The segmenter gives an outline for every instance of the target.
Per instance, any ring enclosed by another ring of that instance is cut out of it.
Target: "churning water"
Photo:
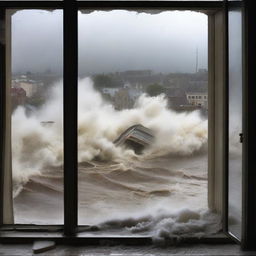
[[[137,100],[133,108],[118,111],[96,91],[90,78],[79,79],[78,127],[79,197],[79,223],[97,226],[97,232],[111,230],[119,233],[149,235],[159,238],[188,235],[193,236],[200,236],[212,234],[220,229],[219,216],[207,211],[207,119],[202,118],[198,111],[178,113],[169,109],[164,95],[153,97],[142,94]],[[12,117],[12,146],[13,186],[15,217],[16,223],[31,223],[52,224],[63,223],[63,168],[62,87],[62,81],[55,85],[50,97],[43,107],[28,115],[23,107],[17,108]],[[133,150],[123,146],[117,147],[113,142],[121,133],[134,124],[141,124],[155,132],[155,142],[140,155],[136,155]],[[54,121],[49,125],[44,125],[46,121]]]

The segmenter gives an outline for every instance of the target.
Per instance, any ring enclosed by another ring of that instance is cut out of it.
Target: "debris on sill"
[[[45,240],[41,241],[37,240],[39,241],[34,241],[33,248],[33,253],[36,253],[34,254],[45,252],[51,250],[55,248],[55,242],[53,241],[47,241]]]

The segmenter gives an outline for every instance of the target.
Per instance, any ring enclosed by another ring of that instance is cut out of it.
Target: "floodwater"
[[[109,103],[104,101],[99,93],[94,90],[89,78],[79,81],[78,132],[78,212],[80,225],[92,225],[97,233],[110,230],[114,231],[118,234],[143,235],[149,235],[159,238],[188,235],[193,236],[201,236],[216,233],[220,228],[220,218],[216,214],[209,212],[207,204],[207,120],[196,111],[187,113],[177,113],[169,109],[164,95],[153,97],[141,95],[132,109],[116,110]],[[28,116],[22,108],[18,108],[13,115],[13,127],[19,127],[19,130],[13,128],[13,180],[15,223],[51,224],[63,224],[63,156],[61,100],[62,96],[56,88],[53,96],[45,106],[36,113]],[[131,126],[138,123],[152,130],[155,135],[155,141],[138,156],[133,150],[124,146],[116,146],[113,142],[121,133]],[[42,121],[55,121],[51,126],[42,125]]]

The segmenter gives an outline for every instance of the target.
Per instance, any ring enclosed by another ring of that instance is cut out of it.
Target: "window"
[[[209,56],[210,60],[209,73],[210,75],[209,80],[211,85],[215,85],[209,87],[209,114],[214,122],[210,121],[209,126],[210,127],[209,134],[214,136],[209,136],[210,140],[209,143],[211,150],[209,160],[210,164],[209,179],[209,202],[210,206],[226,216],[225,210],[222,207],[225,195],[221,185],[226,183],[222,180],[225,163],[225,138],[224,123],[226,110],[224,106],[225,104],[225,92],[222,88],[226,88],[225,77],[226,72],[225,68],[227,63],[223,62],[223,56],[226,50],[223,35],[223,28],[229,27],[224,21],[223,10],[224,6],[221,1],[190,2],[172,2],[171,1],[166,3],[160,2],[161,8],[185,8],[197,10],[210,10],[209,15],[209,31],[215,32],[209,34]],[[41,4],[50,8],[57,8],[64,9],[64,107],[64,194],[65,198],[64,209],[64,228],[65,234],[74,234],[77,226],[77,143],[76,138],[77,136],[77,111],[76,107],[77,99],[77,75],[78,71],[77,66],[77,25],[76,21],[77,9],[84,7],[94,9],[96,3],[79,1],[75,4],[70,1],[64,1],[43,3],[39,1],[31,2],[31,7],[37,7]],[[8,34],[7,26],[1,26],[1,74],[7,74],[7,76],[1,75],[1,146],[5,154],[5,158],[1,160],[2,170],[1,177],[1,202],[3,210],[1,213],[1,223],[12,223],[10,201],[11,201],[10,188],[11,181],[10,176],[9,154],[10,150],[10,129],[8,115],[5,115],[9,104],[6,100],[6,86],[10,79],[10,59],[8,59],[10,51],[10,38],[3,36],[5,32]],[[100,2],[103,7],[120,9],[120,5],[125,9],[141,7],[145,5],[149,8],[153,9],[159,4],[156,2],[115,2],[107,2]],[[0,5],[7,9],[14,7],[12,1],[1,1]],[[1,25],[7,21],[8,26],[8,15],[5,18],[5,12],[1,11]],[[20,4],[27,8],[27,2],[21,2]],[[233,4],[226,1],[226,8]],[[6,50],[8,54],[6,59],[3,57]],[[217,197],[216,191],[222,195]],[[253,219],[247,216],[247,221]],[[196,68],[199,76],[200,70]],[[190,97],[195,100],[195,95]]]
[[[63,224],[63,117],[63,105],[62,98],[63,94],[62,61],[63,58],[62,53],[63,49],[62,44],[63,33],[62,32],[62,22],[63,16],[61,10],[18,10],[11,16],[12,34],[12,60],[11,95],[10,99],[11,103],[11,119],[12,131],[11,135],[12,147],[12,165],[14,224]]]
[[[158,214],[164,211],[168,216],[179,215],[178,211],[191,211],[198,215],[201,209],[207,209],[207,114],[203,109],[196,113],[186,101],[186,93],[197,89],[188,87],[191,80],[200,83],[203,79],[207,80],[207,71],[198,77],[194,70],[194,50],[197,45],[201,52],[200,63],[207,70],[207,18],[206,14],[189,11],[163,11],[156,13],[141,9],[130,11],[120,9],[107,11],[97,10],[89,12],[82,10],[78,13],[79,44],[78,123],[78,173],[79,177],[78,188],[78,201],[79,225],[97,225],[99,235],[103,224],[117,221],[116,227],[107,227],[105,232],[115,228],[115,232],[132,236],[136,234],[153,235],[157,229],[156,225],[145,229],[145,222],[169,221]],[[132,227],[123,229],[122,223],[131,218],[135,220]],[[194,175],[190,180],[179,178],[180,168],[185,176]],[[185,36],[178,31],[188,29],[192,33]],[[145,221],[136,220],[137,216],[145,217]],[[190,45],[182,44],[183,40],[190,41]],[[167,81],[176,78],[175,82],[171,83]],[[204,83],[204,88],[207,92],[207,83]],[[187,52],[182,57],[179,52]],[[149,213],[155,217],[147,217]],[[131,134],[128,129],[134,129]]]

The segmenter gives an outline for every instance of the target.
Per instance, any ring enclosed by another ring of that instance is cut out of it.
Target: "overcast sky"
[[[79,13],[79,68],[81,74],[102,73],[130,70],[146,69],[150,69],[156,72],[195,72],[196,50],[198,47],[198,58],[199,68],[207,68],[207,16],[203,14],[189,11],[166,11],[158,14],[140,13],[129,11],[117,10],[109,12],[97,11],[86,14]],[[34,10],[25,10],[14,13],[12,20],[12,62],[13,72],[43,72],[49,69],[58,72],[62,70],[62,60],[63,48],[62,37],[63,33],[62,20],[62,11],[55,11],[51,12]]]

